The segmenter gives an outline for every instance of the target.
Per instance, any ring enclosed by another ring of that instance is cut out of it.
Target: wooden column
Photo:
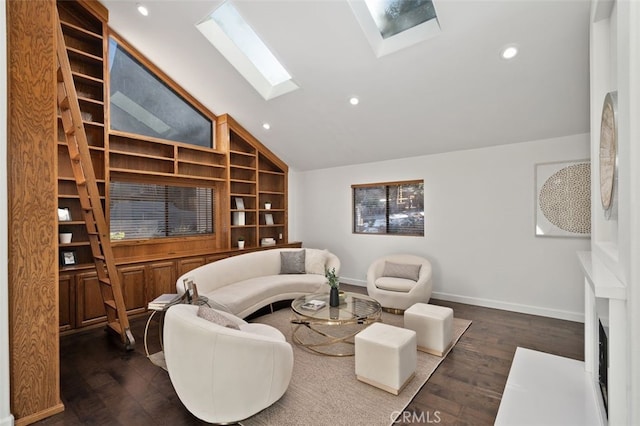
[[[7,0],[8,78],[8,173],[9,315],[10,339],[11,411],[16,419],[16,424],[29,424],[63,410],[59,388],[59,356],[57,256],[57,201],[55,75],[55,3],[51,0],[24,1]]]

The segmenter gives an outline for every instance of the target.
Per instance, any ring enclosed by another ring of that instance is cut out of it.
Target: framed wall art
[[[60,261],[62,266],[68,266],[77,264],[76,252],[74,251],[61,251],[60,256]]]
[[[590,237],[591,231],[591,169],[589,160],[535,164],[535,235],[543,237]]]

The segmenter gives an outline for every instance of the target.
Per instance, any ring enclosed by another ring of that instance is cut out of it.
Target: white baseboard
[[[11,415],[9,415],[9,416],[1,418],[0,419],[0,426],[13,426],[14,424],[14,417]]]
[[[366,287],[367,283],[366,281],[353,279],[342,277],[340,277],[340,282],[347,284],[349,284],[361,287]]]
[[[497,300],[485,299],[451,294],[440,292],[432,292],[432,298],[445,301],[455,302],[509,311],[547,317],[584,323],[584,313],[567,311],[561,310],[501,301]],[[366,281],[348,278],[344,277],[340,277],[340,281],[344,283],[362,287],[366,287]]]
[[[582,313],[560,310],[501,301],[463,296],[456,295],[438,292],[432,292],[432,298],[436,299],[492,308],[528,314],[578,322],[584,323],[584,314]]]

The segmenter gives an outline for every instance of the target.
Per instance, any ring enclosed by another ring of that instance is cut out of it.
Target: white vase
[[[72,233],[60,233],[59,236],[59,240],[61,244],[66,244],[71,243],[72,239]]]
[[[270,210],[271,208],[271,203],[265,203],[265,209]]]
[[[238,241],[238,247],[239,249],[243,249],[245,245],[245,241]]]

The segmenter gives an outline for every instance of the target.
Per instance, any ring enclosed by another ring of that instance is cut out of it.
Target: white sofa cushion
[[[288,294],[318,293],[326,286],[324,276],[313,274],[284,274],[258,277],[230,284],[205,294],[209,299],[212,306],[221,307],[226,311],[242,316],[243,312],[250,307],[273,298],[281,298]]]
[[[402,278],[390,277],[379,277],[375,282],[375,286],[380,289],[389,291],[402,292],[408,292],[412,290],[416,284],[416,282],[412,280]]]

